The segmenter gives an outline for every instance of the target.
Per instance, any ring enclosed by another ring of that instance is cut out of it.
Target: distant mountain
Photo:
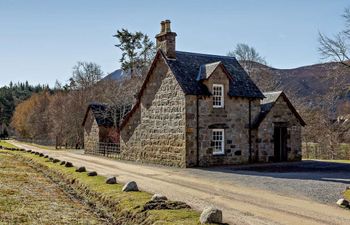
[[[265,91],[268,89],[275,89],[284,90],[288,94],[297,99],[312,106],[328,104],[327,100],[330,95],[334,95],[334,91],[337,91],[338,100],[337,107],[338,107],[345,103],[349,103],[350,99],[350,69],[339,63],[324,63],[318,64],[291,69],[278,69],[260,64],[255,64],[251,77],[257,84],[261,88]],[[334,79],[336,75],[338,79]],[[342,75],[338,76],[340,72]]]
[[[122,70],[123,69],[118,69],[109,74],[104,77],[103,80],[120,80],[122,79],[130,76],[130,72]]]

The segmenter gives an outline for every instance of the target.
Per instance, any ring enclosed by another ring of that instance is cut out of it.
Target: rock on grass
[[[66,162],[65,165],[65,167],[73,167],[73,164],[70,162]]]
[[[200,222],[201,224],[214,223],[222,223],[222,211],[216,208],[212,207],[208,207],[203,210],[200,216]]]
[[[77,168],[76,171],[77,172],[86,172],[86,168],[82,166],[82,167]]]
[[[135,181],[130,181],[132,182],[128,182],[127,185],[126,183],[122,189],[123,192],[135,191],[139,191],[138,187]]]
[[[110,177],[106,179],[106,184],[116,184],[117,182],[117,181],[116,177]]]
[[[337,201],[337,205],[341,207],[349,207],[349,201],[345,200],[347,199],[342,198]]]
[[[97,172],[93,171],[89,172],[86,174],[89,176],[97,176]]]
[[[154,194],[151,199],[151,201],[164,201],[168,200],[167,197],[161,194]]]

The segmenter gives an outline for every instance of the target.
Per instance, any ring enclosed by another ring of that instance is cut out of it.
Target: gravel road
[[[302,163],[278,164],[271,166],[257,166],[227,167],[203,169],[185,169],[146,165],[113,160],[92,156],[84,155],[80,152],[54,151],[46,150],[12,141],[12,143],[22,148],[31,149],[45,153],[62,160],[70,161],[77,166],[85,166],[89,170],[94,170],[103,175],[115,175],[120,182],[135,180],[141,189],[153,193],[162,193],[174,200],[184,201],[199,211],[209,205],[214,205],[223,210],[224,221],[230,224],[250,225],[271,224],[305,224],[309,225],[318,224],[328,225],[337,224],[350,224],[350,211],[339,208],[334,204],[350,181],[346,174],[350,171],[348,165],[307,161]]]

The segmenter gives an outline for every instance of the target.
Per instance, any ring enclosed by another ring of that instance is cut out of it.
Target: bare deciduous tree
[[[319,36],[319,41],[320,45],[319,50],[324,59],[328,59],[332,61],[340,62],[341,63],[350,69],[350,51],[350,8],[346,8],[343,15],[342,15],[345,20],[345,28],[333,37],[329,37],[324,34],[323,35],[320,31]]]
[[[246,44],[240,43],[238,44],[237,44],[234,50],[230,52],[226,55],[235,57],[249,74],[250,74],[252,69],[255,67],[256,63],[259,63],[265,65],[266,63],[265,59],[257,52],[255,48],[248,45]]]

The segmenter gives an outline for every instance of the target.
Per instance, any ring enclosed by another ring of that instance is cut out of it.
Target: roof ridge
[[[274,94],[281,93],[284,91],[269,91],[265,92],[261,92],[264,94]]]
[[[180,53],[181,55],[181,53],[192,54],[204,56],[211,56],[224,58],[235,59],[236,61],[236,58],[232,56],[218,55],[214,54],[202,53],[193,52],[181,51],[176,51],[176,53]]]

